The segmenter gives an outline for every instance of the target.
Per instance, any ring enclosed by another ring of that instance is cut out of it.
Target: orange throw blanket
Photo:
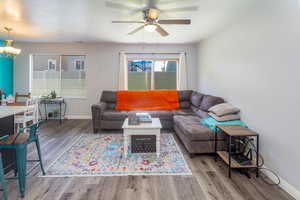
[[[142,90],[140,91],[117,91],[117,101],[116,110],[167,110],[178,109],[179,107],[179,103],[177,90]]]

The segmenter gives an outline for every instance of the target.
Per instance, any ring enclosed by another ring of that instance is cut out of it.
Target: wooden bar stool
[[[14,149],[16,153],[15,162],[15,173],[16,177],[18,180],[21,197],[25,197],[25,192],[27,169],[27,162],[39,162],[43,175],[45,175],[45,172],[43,167],[40,149],[39,140],[37,133],[37,129],[39,128],[39,123],[37,123],[32,125],[25,129],[21,129],[17,134],[7,136],[6,138],[0,141],[0,149]],[[39,159],[37,160],[27,160],[27,145],[33,142],[37,143],[36,144]]]
[[[2,196],[3,200],[8,200],[8,192],[5,178],[4,177],[4,170],[3,168],[2,157],[0,153],[0,185],[1,183],[0,191],[2,191]]]

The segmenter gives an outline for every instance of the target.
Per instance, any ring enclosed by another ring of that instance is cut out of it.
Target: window
[[[177,74],[177,70],[178,60],[174,59],[150,59],[145,60],[129,59],[128,62],[128,90],[138,90],[161,89],[176,89],[177,83],[176,84]]]
[[[30,59],[31,63],[31,78],[30,87],[31,93],[35,96],[40,96],[49,94],[54,89],[59,96],[68,97],[86,97],[86,69],[85,60],[86,56],[82,55],[31,55]]]

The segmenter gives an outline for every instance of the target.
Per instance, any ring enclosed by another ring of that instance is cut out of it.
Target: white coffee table
[[[126,118],[123,124],[122,129],[123,127],[124,143],[124,154],[125,158],[127,157],[128,153],[128,147],[131,134],[132,135],[155,135],[156,137],[156,152],[158,158],[160,155],[160,130],[162,127],[159,118],[152,118],[152,123],[141,123],[138,125],[129,125],[128,122],[128,118]]]

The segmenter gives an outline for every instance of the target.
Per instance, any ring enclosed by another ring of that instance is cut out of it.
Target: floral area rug
[[[161,148],[160,157],[157,158],[156,153],[142,153],[144,154],[131,153],[129,145],[129,153],[126,159],[124,158],[123,149],[123,136],[120,134],[109,134],[111,135],[103,134],[99,135],[91,134],[84,134],[77,141],[57,158],[49,167],[46,171],[46,177],[62,177],[85,176],[113,176],[136,175],[192,175],[191,171],[187,164],[179,147],[174,139],[172,134],[161,134]]]

